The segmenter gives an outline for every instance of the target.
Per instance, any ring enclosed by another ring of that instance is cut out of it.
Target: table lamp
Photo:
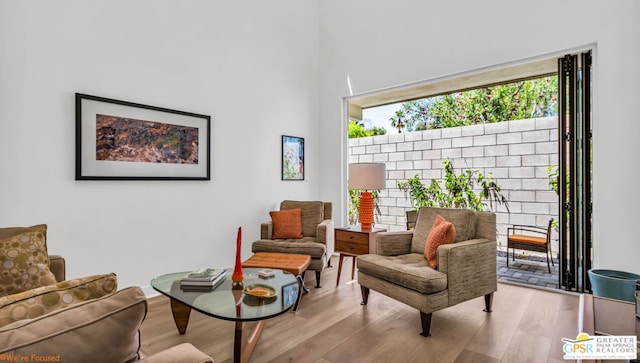
[[[385,163],[355,163],[349,165],[349,173],[348,188],[351,190],[363,190],[360,195],[359,210],[359,219],[362,231],[370,231],[374,220],[374,202],[372,193],[368,190],[378,190],[385,189],[386,183]]]

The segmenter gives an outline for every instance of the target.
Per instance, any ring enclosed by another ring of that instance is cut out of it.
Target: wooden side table
[[[339,285],[343,260],[344,256],[351,256],[353,259],[351,279],[354,279],[356,261],[356,257],[363,254],[376,253],[376,244],[375,237],[378,232],[386,232],[386,229],[380,228],[373,228],[368,231],[363,231],[360,226],[350,226],[345,228],[335,228],[335,251],[339,253],[339,262],[336,286]]]

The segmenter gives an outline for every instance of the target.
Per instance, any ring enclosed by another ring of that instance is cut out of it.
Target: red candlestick
[[[241,226],[238,229],[237,241],[236,246],[236,258],[234,270],[232,276],[232,287],[239,287],[243,286],[244,276],[242,268],[241,257]]]

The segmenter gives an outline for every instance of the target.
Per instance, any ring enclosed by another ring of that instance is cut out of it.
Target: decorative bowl
[[[277,295],[277,291],[272,286],[264,284],[252,284],[245,287],[244,292],[247,295],[259,298],[269,298],[273,297]]]

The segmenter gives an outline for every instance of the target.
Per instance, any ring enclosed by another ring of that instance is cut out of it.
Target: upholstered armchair
[[[0,319],[0,356],[18,360],[41,361],[127,363],[135,361],[158,363],[188,362],[199,363],[214,362],[211,358],[187,342],[146,357],[140,350],[140,327],[147,313],[147,300],[140,287],[130,287],[117,291],[117,276],[112,273],[65,280],[65,259],[61,256],[48,254],[46,248],[46,224],[30,227],[0,228]],[[34,284],[33,289],[25,289],[26,284]],[[24,274],[32,274],[27,279]]]
[[[494,213],[482,213],[464,209],[449,209],[424,207],[419,210],[415,230],[409,231],[378,233],[376,237],[377,254],[362,255],[357,257],[358,279],[362,292],[362,304],[367,305],[370,289],[380,293],[420,310],[423,336],[429,336],[432,313],[450,306],[481,296],[485,296],[485,311],[490,312],[493,294],[497,289],[496,262],[496,221]],[[455,226],[455,239],[453,243],[438,245],[437,250],[437,267],[431,268],[425,254],[425,244],[438,215]]]
[[[274,238],[274,219],[261,223],[261,239],[252,243],[252,252],[274,252],[311,255],[311,262],[307,270],[315,271],[316,279],[316,287],[320,287],[321,273],[327,265],[327,246],[333,246],[334,232],[332,217],[332,206],[331,202],[313,201],[298,201],[286,200],[280,203],[280,211],[290,211],[296,209],[301,209],[301,238]]]

